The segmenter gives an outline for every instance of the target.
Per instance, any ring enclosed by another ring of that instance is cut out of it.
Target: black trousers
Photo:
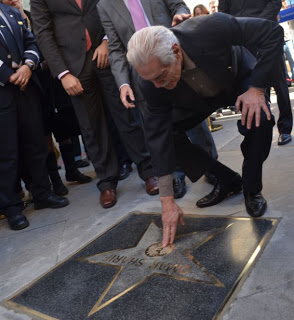
[[[144,180],[154,175],[152,167],[150,155],[147,146],[144,133],[142,120],[140,112],[137,107],[128,109],[124,107],[120,99],[120,94],[110,69],[111,68],[101,69],[96,68],[96,71],[102,91],[104,107],[108,110],[115,124],[121,139],[130,158],[137,166],[139,177]]]
[[[112,141],[109,134],[102,103],[101,90],[94,65],[92,61],[93,52],[91,49],[86,55],[85,63],[80,75],[78,77],[84,90],[83,94],[78,96],[71,96],[71,98],[80,127],[81,131],[88,154],[99,179],[97,186],[100,191],[103,191],[107,189],[116,189],[118,181],[119,169],[119,165]]]
[[[200,96],[198,101],[194,92],[194,101],[197,108],[190,109],[189,112],[182,115],[178,113],[174,116],[174,136],[176,159],[185,173],[192,182],[197,181],[204,173],[215,165],[217,160],[215,159],[199,145],[193,145],[186,136],[185,131],[199,123],[205,119],[220,107],[234,104],[236,100],[237,96],[241,94],[247,90],[250,82],[250,76],[236,80],[237,87],[233,89],[231,93],[223,93],[212,99],[206,99]],[[239,132],[245,137],[241,145],[241,150],[244,158],[242,170],[242,174],[243,188],[245,192],[254,193],[259,193],[262,189],[262,169],[263,163],[269,155],[272,139],[272,131],[275,123],[273,115],[270,121],[266,119],[266,115],[262,110],[260,127],[255,127],[255,117],[252,122],[252,127],[249,131],[246,126],[242,126],[239,119],[237,124]],[[176,119],[182,119],[177,122]],[[177,112],[181,112],[180,108]]]
[[[42,119],[41,107],[39,98],[38,89],[32,81],[30,81],[24,93],[18,87],[8,83],[5,87],[0,87],[0,146],[1,150],[0,155],[0,211],[7,215],[20,211],[21,205],[21,201],[15,191],[18,174],[18,165],[20,157],[22,157],[26,168],[29,170],[29,174],[32,180],[31,191],[34,198],[39,199],[46,198],[51,187],[48,177],[46,164],[47,154],[47,147],[44,134]]]
[[[289,91],[286,79],[285,62],[282,55],[279,59],[278,64],[275,71],[274,82],[274,88],[276,92],[279,111],[280,112],[278,121],[277,122],[278,130],[280,134],[291,134],[293,123],[293,118],[291,104],[289,96]]]

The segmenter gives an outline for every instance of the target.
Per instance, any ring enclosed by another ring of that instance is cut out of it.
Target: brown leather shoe
[[[159,193],[158,178],[156,177],[148,177],[145,181],[146,188],[146,192],[150,195],[157,195]]]
[[[103,208],[109,208],[115,205],[117,201],[116,194],[116,190],[112,189],[107,189],[103,191],[102,190],[100,197],[100,203]]]

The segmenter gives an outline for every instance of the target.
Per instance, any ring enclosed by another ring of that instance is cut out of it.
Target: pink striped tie
[[[137,31],[148,26],[148,25],[145,18],[144,13],[141,6],[139,2],[139,0],[128,0],[128,8],[130,13],[132,17],[133,23],[135,27],[136,32]]]

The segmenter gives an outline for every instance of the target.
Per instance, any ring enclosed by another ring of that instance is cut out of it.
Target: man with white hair
[[[127,58],[142,78],[140,86],[148,104],[145,114],[146,133],[154,166],[159,179],[160,197],[162,205],[163,233],[163,247],[174,242],[177,223],[183,223],[183,213],[172,197],[171,176],[176,160],[193,183],[200,178],[206,169],[217,176],[218,182],[210,194],[197,201],[197,207],[207,207],[217,204],[230,195],[240,192],[243,188],[246,210],[251,216],[256,217],[263,215],[267,206],[266,201],[261,194],[262,186],[262,166],[270,151],[274,121],[269,109],[268,97],[265,96],[266,89],[271,83],[271,72],[275,59],[281,53],[283,42],[283,32],[281,27],[270,21],[251,18],[239,19],[218,12],[204,17],[192,18],[169,30],[163,27],[151,27],[143,29],[133,35],[128,44]],[[231,105],[236,102],[236,110],[242,109],[242,116],[238,123],[239,132],[245,137],[241,147],[244,158],[241,180],[240,175],[214,159],[199,146],[191,144],[184,132],[207,117],[220,106]],[[253,44],[257,45],[259,49],[257,60],[244,48]]]

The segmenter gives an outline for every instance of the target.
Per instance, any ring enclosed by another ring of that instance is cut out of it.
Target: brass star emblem
[[[198,231],[182,235],[176,237],[174,244],[165,248],[161,248],[162,230],[153,222],[151,222],[145,233],[135,247],[110,251],[77,259],[90,263],[94,263],[109,267],[116,268],[117,272],[88,315],[88,317],[100,310],[146,281],[151,277],[156,276],[168,277],[176,280],[203,283],[221,287],[225,286],[217,279],[198,261],[193,257],[192,252],[207,242],[233,225],[233,223],[220,228],[216,228],[205,231]]]

